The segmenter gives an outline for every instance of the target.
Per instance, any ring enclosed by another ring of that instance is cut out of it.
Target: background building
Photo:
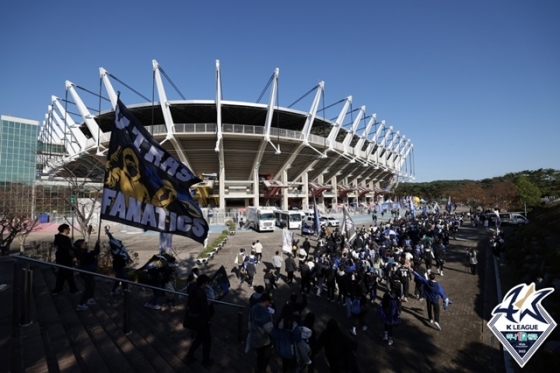
[[[34,214],[34,181],[36,177],[36,160],[38,125],[38,121],[2,115],[0,120],[0,208],[2,215],[11,214],[30,216]]]

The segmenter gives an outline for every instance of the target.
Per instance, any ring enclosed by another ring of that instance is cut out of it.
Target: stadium
[[[372,114],[367,114],[365,106],[353,108],[351,95],[332,104],[324,102],[324,82],[319,83],[295,103],[301,103],[307,96],[311,102],[309,109],[297,109],[292,105],[284,107],[278,105],[279,69],[274,72],[256,103],[224,100],[222,96],[220,62],[216,61],[216,88],[214,100],[187,100],[179,93],[181,99],[171,101],[165,88],[164,79],[178,92],[177,88],[154,59],[153,72],[154,99],[143,97],[144,103],[125,102],[128,108],[162,146],[186,165],[203,180],[190,191],[202,207],[225,212],[250,206],[276,206],[284,210],[295,208],[307,209],[316,201],[321,210],[335,209],[342,204],[367,207],[376,202],[379,195],[390,191],[398,182],[414,179],[413,143],[408,138]],[[39,143],[44,145],[41,152],[43,179],[63,178],[68,176],[84,178],[94,184],[103,181],[107,149],[114,120],[114,110],[118,95],[113,84],[130,87],[101,67],[99,94],[66,80],[66,98],[53,97],[39,134]],[[101,111],[102,104],[111,108]]]

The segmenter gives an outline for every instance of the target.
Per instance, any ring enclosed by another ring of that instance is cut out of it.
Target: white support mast
[[[152,60],[155,81],[158,93],[159,101],[167,131],[166,139],[161,144],[168,140],[172,145],[180,161],[192,170],[192,168],[180,144],[177,140],[174,134],[175,132],[175,127],[170,108],[170,104],[167,98],[160,71],[158,62],[156,60]]]
[[[66,80],[66,89],[70,92],[79,111],[95,143],[99,144],[100,139],[99,134],[100,130],[98,125],[94,118],[94,116],[90,114],[89,110],[87,108],[76,91],[72,82]]]
[[[370,118],[370,119],[365,129],[357,143],[355,147],[354,148],[354,154],[356,157],[359,156],[362,150],[363,146],[372,127],[375,122],[376,118],[376,114],[374,113]]]
[[[70,130],[65,127],[67,127],[64,122],[59,116],[52,106],[49,105],[49,111],[51,114],[52,122],[56,123],[57,127],[59,127],[64,133],[64,142],[66,149],[71,156],[80,153],[81,149],[77,141]],[[71,137],[67,137],[68,134],[72,135]]]
[[[78,126],[74,121],[72,117],[70,117],[60,102],[58,97],[52,95],[51,100],[61,114],[62,118],[65,118],[68,128],[71,132],[73,136],[76,140],[82,151],[85,151],[87,142],[87,138],[85,136],[81,131]]]
[[[290,167],[301,151],[305,146],[309,147],[321,155],[322,158],[326,158],[326,155],[313,147],[309,145],[308,139],[316,114],[321,96],[324,89],[324,83],[325,82],[321,81],[318,86],[317,92],[312,104],[305,123],[302,130],[303,136],[302,142],[296,147],[286,162],[276,174],[275,179],[280,178],[286,170]]]
[[[215,100],[217,115],[216,125],[217,131],[217,138],[215,150],[218,154],[219,168],[219,194],[220,198],[219,200],[220,208],[225,208],[225,167],[224,148],[222,134],[222,118],[221,105],[222,97],[221,76],[220,61],[216,59],[216,100]]]
[[[267,111],[267,114],[265,122],[265,130],[264,137],[267,142],[275,149],[275,154],[280,154],[280,144],[274,145],[271,140],[270,136],[270,132],[274,113],[278,87],[279,72],[279,68],[275,68],[273,79],[273,84],[271,90],[271,94],[269,103]]]

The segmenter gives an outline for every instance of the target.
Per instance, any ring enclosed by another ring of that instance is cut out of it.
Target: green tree
[[[529,181],[528,178],[523,175],[518,175],[515,180],[515,184],[518,194],[518,201],[520,205],[526,204],[529,206],[534,206],[539,204],[540,202],[541,193],[540,189]]]

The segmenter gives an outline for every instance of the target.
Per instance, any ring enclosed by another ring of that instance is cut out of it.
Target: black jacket
[[[100,250],[99,244],[96,244],[94,250],[88,249],[87,250],[81,249],[77,249],[76,253],[79,261],[80,268],[94,273],[97,269],[98,257]]]
[[[55,235],[53,246],[54,246],[56,262],[58,264],[68,266],[73,266],[73,260],[75,256],[74,249],[71,241],[69,237],[61,233]]]
[[[292,257],[288,257],[285,261],[285,270],[288,272],[292,272],[296,271],[297,267],[297,266],[293,258]]]

